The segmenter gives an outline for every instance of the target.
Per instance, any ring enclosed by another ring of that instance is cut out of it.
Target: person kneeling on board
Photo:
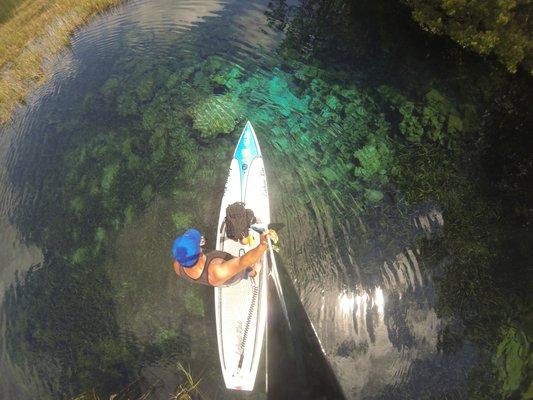
[[[202,248],[205,244],[205,240],[198,230],[194,229],[188,229],[184,234],[176,238],[172,247],[172,254],[174,258],[173,266],[177,275],[187,280],[197,283],[213,286],[225,286],[235,283],[248,276],[253,277],[257,274],[253,266],[260,261],[261,257],[267,248],[267,238],[271,237],[273,241],[277,241],[277,236],[274,230],[270,230],[261,234],[258,246],[250,250],[240,257],[235,257],[228,253],[216,250],[205,253]]]

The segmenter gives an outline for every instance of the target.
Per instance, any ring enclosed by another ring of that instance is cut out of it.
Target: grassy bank
[[[60,49],[69,43],[70,36],[76,28],[84,24],[93,14],[118,3],[122,0],[82,0],[74,2],[69,0],[21,0],[17,7],[8,7],[0,20],[0,65],[0,124],[6,123],[10,118],[15,106],[23,101],[29,90],[35,83],[40,84],[46,81],[47,76],[42,63],[47,58],[58,53]]]

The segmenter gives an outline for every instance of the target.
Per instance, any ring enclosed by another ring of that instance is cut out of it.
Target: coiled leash
[[[241,343],[241,354],[238,365],[239,370],[242,366],[244,358],[244,353],[247,339],[250,327],[251,322],[254,315],[254,310],[257,303],[258,295],[259,291],[259,287],[256,283],[255,277],[249,277],[249,280],[252,286],[252,297],[248,314],[247,320],[245,326]]]

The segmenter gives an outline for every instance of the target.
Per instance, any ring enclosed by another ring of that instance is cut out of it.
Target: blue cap
[[[200,255],[200,245],[201,235],[199,231],[195,229],[188,229],[185,233],[174,240],[172,247],[172,253],[175,259],[184,267],[192,267],[197,261]]]

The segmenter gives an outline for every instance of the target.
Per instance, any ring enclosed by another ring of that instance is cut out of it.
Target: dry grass
[[[192,395],[196,395],[196,397],[204,398],[203,397],[198,389],[198,386],[201,380],[201,378],[195,381],[190,372],[190,370],[185,369],[181,363],[178,363],[178,369],[182,375],[185,379],[185,384],[179,385],[174,394],[170,398],[170,400],[191,400],[193,399]]]
[[[195,380],[192,376],[190,370],[185,368],[181,363],[177,364],[178,371],[184,379],[184,383],[177,387],[173,394],[170,395],[169,400],[182,400],[205,399],[205,398],[198,388],[201,379]],[[156,385],[160,382],[159,380],[148,388],[144,393],[138,393],[137,389],[141,380],[139,379],[124,388],[120,391],[110,396],[108,400],[150,400],[154,397],[152,395]],[[80,395],[69,400],[102,400],[94,390]]]
[[[0,25],[0,125],[8,122],[16,105],[22,102],[33,85],[43,83],[47,77],[43,67],[43,62],[48,58],[59,52],[63,47],[69,43],[70,37],[74,30],[85,23],[94,14],[121,2],[121,0],[23,0],[19,6],[13,10],[10,18]]]

